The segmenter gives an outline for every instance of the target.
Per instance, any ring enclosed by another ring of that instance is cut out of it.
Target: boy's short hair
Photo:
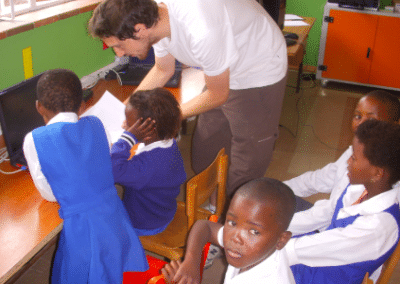
[[[54,113],[65,112],[71,112],[78,113],[80,107],[82,102],[83,94],[82,86],[80,80],[74,72],[66,69],[55,69],[44,72],[40,77],[37,84],[37,99],[44,107]]]
[[[388,113],[389,118],[394,122],[398,122],[400,118],[400,102],[398,98],[392,94],[386,91],[382,90],[375,90],[370,92],[365,95],[367,97],[376,99],[379,102],[387,107]]]
[[[295,196],[292,190],[286,185],[280,181],[271,178],[263,177],[250,181],[243,185],[237,190],[235,194],[239,194],[251,199],[256,200],[261,203],[266,205],[273,204],[278,211],[277,218],[277,222],[281,224],[282,231],[286,231],[293,217],[295,210],[296,201]]]
[[[356,131],[355,136],[364,147],[364,154],[371,164],[378,167],[386,169],[390,174],[389,183],[392,185],[400,179],[400,125],[393,123],[375,120],[367,120],[361,124]]]
[[[175,138],[178,136],[181,124],[182,117],[179,103],[170,91],[162,88],[158,88],[151,90],[141,90],[131,95],[128,103],[138,111],[139,116],[144,119],[150,118],[156,121],[156,131],[160,140]]]
[[[135,24],[144,24],[148,29],[157,23],[159,18],[158,7],[157,3],[152,0],[105,0],[97,6],[89,23],[88,28],[93,37],[106,38],[113,36],[118,38],[119,40],[123,40],[131,38],[134,39],[138,39],[135,35],[137,31],[135,29]]]

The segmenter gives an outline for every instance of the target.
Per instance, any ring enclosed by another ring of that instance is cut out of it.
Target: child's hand
[[[164,267],[161,271],[165,278],[167,284],[183,284],[187,283],[190,284],[200,284],[200,279],[199,270],[194,268],[192,265],[187,262],[182,263],[179,259],[178,261],[172,261],[168,264],[164,266]]]
[[[157,134],[155,128],[155,124],[156,122],[150,118],[148,118],[144,121],[143,122],[143,118],[141,118],[137,120],[136,121],[132,126],[127,129],[127,131],[132,133],[139,141],[140,142],[146,142],[150,141],[154,142],[157,138]]]

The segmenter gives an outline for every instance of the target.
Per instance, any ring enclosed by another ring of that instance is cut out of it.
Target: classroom
[[[331,162],[335,161],[352,142],[352,133],[350,127],[354,109],[359,99],[366,93],[377,88],[378,84],[347,84],[339,81],[319,80],[315,75],[319,70],[321,35],[323,28],[325,0],[304,0],[300,1],[286,0],[286,13],[314,19],[312,26],[307,32],[305,49],[302,61],[302,74],[299,75],[299,65],[289,69],[282,110],[279,122],[279,137],[276,142],[271,162],[265,176],[284,181],[297,176],[307,171],[318,169]],[[120,62],[112,48],[104,49],[101,40],[92,37],[88,32],[87,24],[100,0],[74,0],[43,11],[37,11],[30,19],[29,14],[17,16],[17,23],[0,17],[0,91],[26,79],[26,59],[24,52],[29,52],[30,67],[35,75],[50,69],[61,68],[69,69],[76,73],[81,80],[84,87],[92,84],[98,75],[105,77],[105,69]],[[51,263],[55,248],[54,242],[23,267],[23,271],[0,283],[48,283]],[[181,134],[178,145],[182,155],[188,180],[195,175],[191,167],[191,143],[195,120],[190,118],[185,124],[185,132]],[[213,266],[203,271],[203,283],[221,283],[227,264],[222,258],[217,258]],[[400,264],[397,265],[389,283],[397,283],[400,278]],[[305,199],[312,203],[323,198],[327,198],[327,194],[318,194]],[[392,0],[380,0],[380,9],[392,5]],[[386,89],[398,97],[400,85]],[[133,89],[127,86],[119,99],[126,98]],[[177,200],[184,200],[185,189],[183,185]],[[102,85],[96,92],[103,92],[107,85]],[[0,140],[0,146],[4,148],[4,142]],[[3,210],[0,202],[0,215]],[[119,86],[113,86],[117,91]],[[174,95],[178,92],[173,90]]]

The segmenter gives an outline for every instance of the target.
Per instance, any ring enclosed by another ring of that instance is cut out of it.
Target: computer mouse
[[[285,38],[287,46],[291,46],[296,44],[297,42],[298,41],[289,38]]]
[[[298,40],[299,36],[295,33],[287,33],[289,34],[285,34],[284,37],[289,39]]]

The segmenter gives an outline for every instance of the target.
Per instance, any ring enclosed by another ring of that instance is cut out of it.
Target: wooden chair
[[[151,256],[147,255],[146,257],[149,264],[149,270],[142,272],[125,272],[123,275],[123,284],[165,284],[165,282],[163,274],[160,274],[160,271],[164,266],[167,262]],[[202,258],[200,266],[200,275],[202,276],[204,267],[207,257],[209,251],[210,243],[207,243],[204,247],[202,253]],[[217,222],[219,218],[215,215],[213,215],[208,219],[213,222]]]
[[[189,180],[186,185],[186,202],[178,202],[178,207],[174,218],[166,229],[157,235],[140,237],[144,249],[165,257],[171,260],[178,260],[183,256],[187,237],[189,230],[196,221],[201,219],[208,220],[213,213],[200,207],[204,203],[208,200],[213,192],[217,189],[217,203],[215,215],[219,218],[223,211],[225,203],[225,194],[228,163],[228,158],[223,147],[219,152],[212,164],[203,171]]]
[[[380,276],[377,281],[376,284],[388,284],[393,273],[394,269],[399,261],[400,257],[400,243],[399,241],[396,248],[390,257],[384,262]],[[372,284],[373,282],[369,277],[369,276],[368,272],[367,272],[362,283],[363,284]]]

